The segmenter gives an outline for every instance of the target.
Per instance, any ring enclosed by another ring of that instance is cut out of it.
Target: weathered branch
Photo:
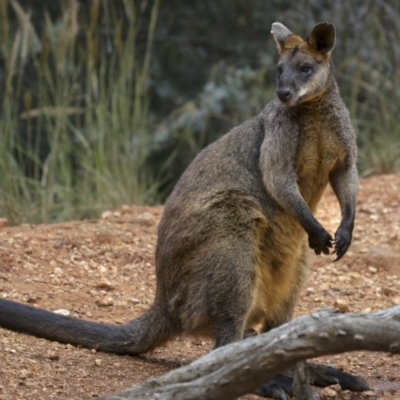
[[[381,351],[393,353],[400,353],[400,305],[386,310],[372,314],[337,314],[327,310],[321,310],[311,315],[301,317],[267,333],[219,348],[190,364],[170,372],[158,378],[151,379],[136,387],[129,389],[123,393],[101,398],[105,400],[124,400],[161,399],[165,400],[216,399],[233,399],[250,392],[278,373],[300,361],[316,357],[358,350]],[[301,376],[301,364],[298,372]]]

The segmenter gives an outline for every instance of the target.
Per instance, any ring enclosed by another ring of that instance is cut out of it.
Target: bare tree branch
[[[400,353],[400,305],[386,310],[371,314],[337,314],[327,310],[321,310],[311,315],[301,317],[260,336],[252,337],[217,349],[188,365],[172,371],[160,377],[151,379],[136,387],[129,389],[121,394],[103,397],[102,400],[133,400],[152,399],[175,400],[208,399],[206,400],[234,399],[246,393],[251,392],[273,376],[300,361],[316,357],[358,350],[381,351],[393,353]],[[297,373],[299,382],[303,381],[300,363]]]

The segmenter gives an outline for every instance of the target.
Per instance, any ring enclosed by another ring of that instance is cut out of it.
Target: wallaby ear
[[[324,55],[328,53],[333,49],[335,42],[335,28],[332,24],[325,22],[321,22],[314,26],[314,27],[307,39],[308,44],[314,48],[320,53]]]
[[[294,34],[286,27],[282,24],[278,22],[274,22],[272,25],[271,32],[272,33],[276,43],[278,47],[279,52],[282,52],[285,46],[286,39],[290,36]]]

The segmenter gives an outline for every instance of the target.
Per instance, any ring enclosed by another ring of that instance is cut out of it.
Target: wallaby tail
[[[173,334],[170,324],[165,314],[157,305],[153,305],[146,313],[124,325],[114,325],[91,322],[57,314],[52,312],[0,298],[0,327],[10,330],[50,340],[115,354],[124,354],[133,355],[145,352],[168,340]]]

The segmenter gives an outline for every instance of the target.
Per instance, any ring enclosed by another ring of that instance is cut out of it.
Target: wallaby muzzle
[[[278,88],[276,91],[276,93],[278,97],[281,102],[286,104],[292,97],[292,91],[291,89],[286,87],[287,88]]]
[[[296,87],[292,74],[290,74],[290,68],[286,68],[279,76],[277,80],[277,86],[276,93],[279,99],[283,104],[288,105],[294,105],[291,103],[295,102],[297,96],[296,95],[297,88]]]

